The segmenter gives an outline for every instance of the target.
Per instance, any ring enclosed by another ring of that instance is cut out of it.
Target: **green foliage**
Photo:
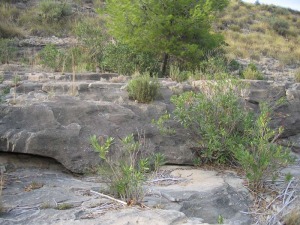
[[[122,155],[118,157],[118,160],[112,159],[109,155],[114,139],[112,137],[108,137],[105,141],[102,137],[99,142],[96,136],[92,136],[90,140],[94,148],[99,154],[100,158],[104,160],[108,169],[105,175],[109,178],[110,186],[110,191],[119,197],[124,200],[132,200],[138,202],[142,200],[144,194],[142,185],[146,178],[146,174],[150,169],[150,165],[149,158],[144,157],[144,151],[146,146],[144,138],[139,137],[137,141],[134,138],[133,134],[121,139],[121,149]],[[161,166],[164,161],[164,156],[158,153],[153,156],[154,168],[156,171]]]
[[[128,93],[130,99],[136,100],[140,103],[148,103],[152,101],[158,96],[160,85],[156,77],[151,78],[148,72],[143,74],[138,76],[129,81],[127,88]]]
[[[153,161],[154,171],[157,172],[158,172],[159,168],[165,164],[165,156],[161,153],[155,153],[152,158],[154,159],[152,159]]]
[[[6,4],[0,3],[0,22],[1,20],[0,27],[0,38],[6,38],[23,37],[23,30],[16,26],[15,22],[19,16],[20,12],[20,10],[13,6],[9,4]]]
[[[72,14],[72,10],[71,5],[66,2],[62,2],[53,0],[43,0],[39,2],[38,9],[40,13],[39,16],[40,20],[47,23],[53,23],[58,22],[62,20],[66,17],[71,15]]]
[[[179,96],[173,96],[172,101],[175,105],[174,116],[175,120],[179,121],[191,134],[191,139],[196,141],[197,145],[192,148],[202,163],[211,163],[240,165],[246,173],[251,188],[256,189],[262,187],[264,181],[267,177],[275,179],[279,168],[292,161],[289,155],[289,151],[278,145],[275,142],[283,131],[283,127],[276,130],[270,128],[271,112],[270,108],[265,104],[261,104],[261,111],[257,118],[250,112],[241,106],[237,93],[239,92],[240,84],[233,81],[227,80],[225,81],[213,81],[204,83],[200,93],[186,92]]]
[[[239,102],[236,92],[238,89],[238,83],[234,81],[211,81],[201,88],[202,92],[198,93],[190,92],[186,92],[179,96],[173,96],[171,100],[175,105],[174,115],[175,119],[181,123],[184,127],[189,129],[193,135],[192,139],[196,139],[198,143],[196,147],[196,153],[204,163],[210,162],[215,163],[235,163],[235,159],[233,150],[243,141],[243,137],[245,130],[253,123],[252,118],[250,113],[244,112]]]
[[[48,44],[40,51],[38,57],[39,55],[40,63],[44,66],[52,69],[55,71],[61,71],[63,66],[63,61],[64,56],[62,51],[58,49],[55,45],[51,44]]]
[[[94,149],[99,153],[99,157],[104,160],[106,160],[106,156],[109,151],[112,144],[113,144],[114,138],[110,137],[103,143],[100,145],[97,139],[96,135],[93,135],[90,139],[90,141]]]
[[[224,217],[221,215],[218,216],[218,222],[217,220],[218,224],[224,224]]]
[[[142,73],[147,71],[151,73],[155,73],[159,71],[159,62],[157,57],[153,53],[145,51],[137,51],[137,49],[133,47],[128,46],[128,45],[117,42],[118,43],[109,43],[105,46],[104,51],[103,61],[101,62],[101,66],[107,71],[117,72],[117,73],[125,75],[130,75],[137,71]]]
[[[263,103],[260,107],[261,112],[259,116],[256,120],[252,129],[248,131],[249,140],[248,145],[240,145],[237,149],[236,147],[235,156],[245,172],[250,184],[250,188],[256,189],[261,188],[265,179],[269,177],[276,179],[279,168],[285,166],[289,163],[293,161],[289,154],[289,151],[283,147],[275,143],[276,139],[280,136],[283,131],[283,127],[281,127],[276,130],[271,129],[269,126],[271,119],[271,112],[270,107]]]
[[[280,35],[285,36],[289,33],[289,23],[286,21],[282,19],[278,18],[272,18],[270,22],[271,25],[275,32],[276,32]]]
[[[170,114],[166,112],[156,120],[153,119],[152,122],[152,124],[156,125],[162,135],[171,135],[176,133],[176,131],[169,126],[168,122],[171,118],[171,114]]]
[[[101,24],[95,22],[95,19],[93,19],[87,18],[77,23],[74,29],[74,33],[84,46],[81,53],[83,56],[87,71],[88,70],[96,70],[96,67],[98,67],[103,58],[105,43],[107,40],[107,36],[105,32],[101,26]]]
[[[170,67],[170,78],[174,81],[181,82],[186,81],[189,77],[189,72],[187,71],[180,71],[180,68],[178,66],[172,65]]]
[[[225,56],[221,54],[217,54],[216,56],[207,56],[206,59],[201,61],[198,66],[198,70],[196,70],[193,76],[193,78],[197,80],[201,79],[206,80],[217,80],[224,79],[228,78],[230,73],[238,71],[240,74],[241,66],[237,61],[233,60],[228,60]]]
[[[127,0],[111,0],[106,3],[106,7],[104,13],[108,14],[107,21],[107,26],[111,35],[123,43],[136,48],[140,51],[152,52],[156,55],[167,56],[164,61],[162,68],[166,68],[168,56],[170,56],[179,64],[191,67],[195,66],[198,62],[200,58],[204,56],[205,52],[220,45],[223,39],[221,35],[212,32],[211,25],[217,12],[225,8],[229,1],[227,0],[212,0],[202,1],[186,0],[174,1],[164,0],[160,1],[152,0],[145,2],[135,0],[131,1]]]
[[[244,71],[243,70],[242,76],[244,79],[255,80],[262,80],[264,79],[263,76],[256,66],[255,64],[251,63],[250,63]]]
[[[16,48],[13,41],[9,39],[4,39],[0,38],[0,61],[2,64],[7,63],[8,63],[12,60],[13,60],[16,55]]]

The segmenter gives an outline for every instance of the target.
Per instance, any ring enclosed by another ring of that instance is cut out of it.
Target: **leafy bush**
[[[192,141],[196,140],[197,145],[191,148],[202,163],[211,163],[236,165],[240,165],[245,172],[249,181],[249,186],[254,189],[261,187],[266,177],[271,177],[275,179],[279,168],[292,161],[289,155],[289,151],[275,144],[276,139],[279,137],[283,129],[273,130],[269,127],[271,116],[270,108],[263,104],[261,106],[261,112],[257,118],[250,112],[241,105],[237,93],[241,86],[237,82],[226,80],[228,81],[213,81],[204,83],[200,93],[186,92],[179,96],[173,96],[172,101],[175,105],[174,118],[190,131]]]
[[[282,19],[274,18],[271,21],[271,25],[275,32],[276,32],[280,35],[284,36],[288,34],[289,32],[289,23],[286,21]]]
[[[276,130],[272,130],[269,126],[271,119],[271,110],[266,104],[262,104],[260,107],[261,112],[259,116],[256,120],[252,129],[248,131],[249,141],[247,145],[241,145],[235,149],[235,156],[245,172],[250,184],[250,188],[256,189],[261,188],[265,179],[270,177],[275,180],[276,179],[279,168],[285,166],[292,161],[288,150],[280,146],[275,143],[276,140],[280,135],[283,131],[283,127],[281,127]]]
[[[45,22],[50,23],[58,22],[62,20],[66,17],[71,15],[72,14],[72,10],[71,5],[66,2],[62,2],[51,0],[43,0],[39,3],[38,8],[38,9],[40,13],[39,18],[40,16],[40,20]]]
[[[173,96],[171,100],[175,104],[174,117],[178,121],[191,131],[192,131],[192,138],[198,140],[199,145],[194,148],[196,153],[203,163],[236,163],[233,150],[242,142],[244,133],[252,123],[252,119],[251,114],[244,111],[239,102],[235,88],[236,84],[225,81],[211,81],[201,88],[202,92],[198,93],[190,92],[186,92],[179,96]]]
[[[128,201],[133,201],[136,203],[140,202],[143,198],[144,194],[143,187],[142,185],[146,178],[146,174],[150,169],[150,163],[151,159],[145,156],[145,152],[146,144],[145,138],[139,136],[137,142],[134,138],[133,134],[121,139],[121,151],[123,154],[116,160],[112,159],[109,155],[110,150],[114,142],[114,138],[108,137],[105,141],[102,137],[99,141],[95,135],[90,138],[91,143],[95,151],[99,152],[99,156],[107,164],[102,166],[102,170],[106,166],[104,174],[109,180],[110,188],[111,193],[116,195],[122,199]],[[159,153],[152,156],[154,157],[152,158],[154,170],[157,170],[162,165],[164,161],[164,156]]]
[[[9,63],[16,55],[16,50],[17,50],[15,46],[13,41],[9,39],[1,39],[0,37],[0,61],[2,64],[7,63]]]
[[[125,75],[131,75],[136,71],[143,72],[147,71],[151,73],[155,73],[159,71],[159,62],[157,56],[149,52],[144,52],[138,51],[126,45],[119,43],[113,44],[115,43],[110,43],[104,47],[103,60],[101,63],[101,65],[105,70]]]
[[[60,71],[62,70],[63,62],[64,61],[63,58],[64,56],[62,52],[56,46],[52,44],[48,44],[40,51],[38,55],[40,60],[40,63],[45,66],[54,70],[55,71]]]
[[[158,81],[157,78],[151,78],[148,72],[143,74],[138,76],[129,81],[127,88],[128,93],[130,99],[136,100],[141,103],[148,103],[154,100],[158,95],[160,86]]]
[[[262,80],[264,79],[263,76],[256,66],[255,64],[251,63],[250,63],[244,71],[243,70],[242,76],[244,79],[255,80]]]

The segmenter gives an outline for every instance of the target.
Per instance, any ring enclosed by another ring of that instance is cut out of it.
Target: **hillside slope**
[[[65,48],[75,47],[77,52],[81,50],[79,71],[95,71],[103,54],[103,43],[107,42],[110,38],[106,33],[104,24],[102,18],[97,14],[95,9],[103,5],[104,0],[89,0],[79,1],[75,0],[63,1],[56,1],[44,0],[40,1],[32,0],[16,0],[10,1],[6,0],[0,2],[0,46],[5,44],[4,39],[12,39],[17,38],[17,45],[20,46],[20,40],[32,49],[24,51],[19,55],[18,60],[30,64],[43,64],[42,60],[36,57],[36,53],[48,43],[60,46],[58,38],[71,38],[78,40],[86,46],[76,46],[76,42],[62,46]],[[215,30],[224,34],[226,43],[225,52],[229,59],[238,59],[241,63],[247,65],[250,61],[254,61],[260,68],[262,72],[270,75],[280,70],[282,74],[292,77],[300,64],[300,12],[295,11],[275,6],[246,4],[239,0],[232,0],[228,8],[220,15],[215,25]],[[67,64],[71,62],[67,55],[62,56],[55,48],[49,48],[45,60],[49,62],[51,58],[48,53],[52,53],[56,51],[57,55],[54,61],[62,61]],[[0,62],[5,63],[16,59],[14,54],[7,52],[13,52],[12,47],[5,52],[0,50]],[[58,67],[62,67],[62,65],[54,65],[53,71],[59,71]],[[123,62],[121,58],[117,65],[122,65]],[[71,65],[63,65],[64,68],[71,68]],[[35,42],[42,43],[36,47]],[[114,49],[110,53],[115,54]],[[123,49],[115,49],[119,51],[123,51]],[[108,63],[114,63],[108,60]],[[48,39],[45,41],[40,39]],[[112,60],[116,60],[115,56]]]
[[[279,7],[272,5],[257,5],[244,3],[238,0],[232,0],[230,5],[220,16],[218,23],[216,25],[217,30],[221,31],[225,36],[225,40],[228,45],[226,48],[227,54],[234,58],[247,58],[258,61],[263,57],[270,57],[279,60],[284,65],[300,65],[300,12],[295,11],[288,9]]]

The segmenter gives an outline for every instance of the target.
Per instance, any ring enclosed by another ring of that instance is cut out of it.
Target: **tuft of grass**
[[[63,204],[58,204],[56,208],[54,209],[61,210],[67,210],[73,208],[73,205],[68,203],[61,203]]]

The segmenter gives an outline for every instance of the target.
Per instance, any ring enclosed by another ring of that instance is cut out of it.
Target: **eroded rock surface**
[[[14,155],[3,153],[0,156],[0,163],[4,171],[5,183],[1,201],[7,212],[0,215],[0,223],[4,225],[21,224],[79,224],[104,225],[145,224],[168,225],[184,224],[188,225],[199,224],[216,224],[219,216],[223,216],[225,224],[247,225],[251,223],[251,218],[239,211],[248,211],[249,199],[249,193],[242,185],[242,180],[235,173],[228,171],[218,173],[214,171],[197,169],[190,167],[178,167],[170,166],[162,168],[161,173],[169,173],[169,180],[150,176],[144,187],[146,195],[144,199],[145,209],[138,206],[129,207],[118,204],[113,201],[95,194],[90,190],[105,194],[107,187],[100,176],[75,176],[71,174],[55,161],[47,158],[43,159],[27,155]]]
[[[106,137],[113,136],[117,140],[132,133],[137,137],[139,133],[144,134],[149,144],[148,153],[160,152],[164,154],[168,163],[173,164],[193,164],[193,155],[190,149],[190,144],[188,132],[182,130],[178,124],[172,124],[178,131],[176,135],[163,136],[151,122],[167,111],[171,111],[173,107],[170,101],[170,95],[176,94],[195,89],[201,90],[201,86],[206,81],[197,81],[192,84],[185,83],[181,84],[165,79],[161,79],[161,95],[158,100],[150,104],[142,104],[129,100],[126,90],[126,79],[116,83],[111,81],[117,74],[83,74],[77,75],[76,82],[71,82],[72,78],[71,74],[35,73],[27,72],[19,73],[20,79],[17,85],[13,84],[13,74],[5,71],[3,84],[1,84],[0,89],[10,88],[10,92],[2,97],[4,102],[0,107],[0,151],[7,152],[21,153],[51,157],[63,164],[68,169],[77,173],[82,173],[94,167],[100,163],[100,159],[90,145],[89,138],[93,135]],[[274,102],[282,97],[286,99],[286,103],[275,110],[276,116],[272,122],[274,127],[284,126],[283,138],[299,135],[300,127],[300,85],[296,83],[277,83],[273,81],[246,81],[251,85],[240,95],[254,111],[263,102]]]

